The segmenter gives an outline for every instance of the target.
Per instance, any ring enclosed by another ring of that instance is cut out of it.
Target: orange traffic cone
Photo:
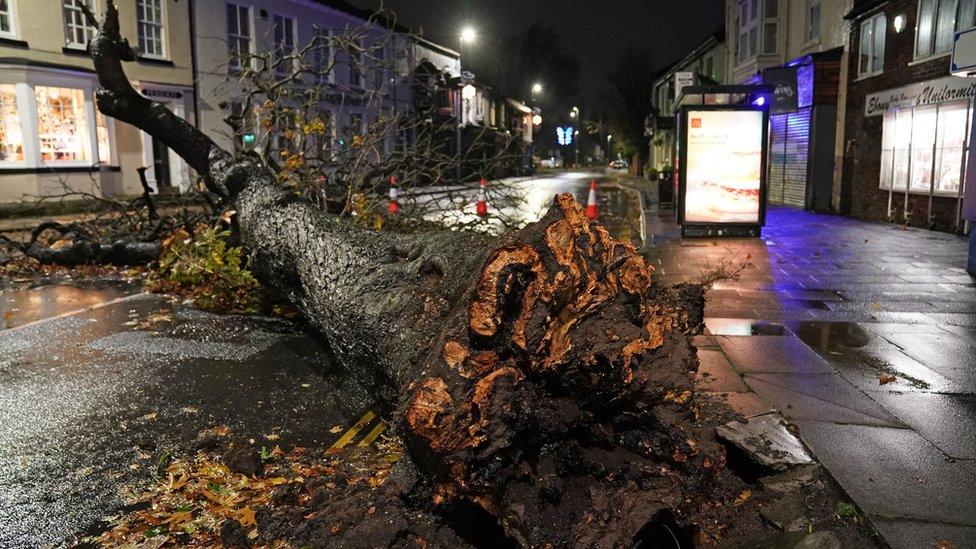
[[[398,214],[400,210],[400,206],[398,202],[398,194],[397,179],[395,175],[391,175],[390,180],[389,201],[388,210],[390,214],[394,215]]]
[[[477,216],[485,217],[488,215],[487,194],[486,187],[487,189],[487,182],[483,177],[480,181],[480,187],[479,196],[476,207]]]
[[[594,220],[598,217],[597,187],[597,182],[593,179],[590,186],[587,207],[586,214],[589,219]]]

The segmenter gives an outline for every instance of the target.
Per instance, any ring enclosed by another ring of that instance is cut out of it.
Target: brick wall
[[[919,63],[914,63],[914,33],[918,4],[918,0],[891,0],[878,9],[868,13],[865,17],[884,11],[887,18],[884,67],[882,73],[866,78],[858,79],[858,63],[860,51],[860,24],[863,19],[851,22],[851,33],[848,77],[847,108],[841,191],[841,212],[865,219],[885,220],[889,192],[879,189],[883,116],[865,117],[865,97],[870,94],[919,82],[949,76],[949,57],[945,56]],[[935,196],[932,207],[936,229],[951,230],[955,227],[957,199]],[[910,194],[908,210],[911,224],[924,226],[928,205],[928,196]],[[896,220],[902,218],[904,210],[904,193],[894,193],[892,202]],[[902,13],[907,19],[904,31],[896,34],[893,27],[894,17]]]

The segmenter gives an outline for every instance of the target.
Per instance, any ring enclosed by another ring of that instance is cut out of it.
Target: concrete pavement
[[[777,409],[798,426],[800,437],[893,548],[930,547],[943,540],[957,547],[976,547],[976,431],[976,283],[966,272],[967,240],[953,235],[783,209],[772,209],[761,239],[681,239],[670,211],[646,213],[650,244],[647,254],[657,267],[657,279],[668,284],[697,278],[723,262],[750,261],[738,280],[720,282],[709,292],[706,310],[707,333],[698,340],[702,365],[700,389],[720,395],[746,416]]]

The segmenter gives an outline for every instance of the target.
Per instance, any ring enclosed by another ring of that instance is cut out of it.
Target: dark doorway
[[[171,187],[169,156],[169,150],[167,146],[157,139],[152,138],[153,161],[153,165],[157,190],[166,187]]]

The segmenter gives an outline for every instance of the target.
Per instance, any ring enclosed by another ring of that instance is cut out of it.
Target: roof
[[[344,0],[311,0],[317,4],[322,5],[367,21],[371,20],[379,25],[393,31],[414,36],[421,45],[439,53],[454,58],[460,58],[460,53],[427,39],[417,36],[413,30],[399,23],[394,19],[390,17],[389,12],[357,8]]]
[[[887,0],[854,0],[852,8],[844,17],[844,19],[851,20],[857,19],[857,18],[886,3],[887,3]]]
[[[657,86],[661,80],[665,78],[679,67],[701,55],[710,49],[725,42],[725,25],[721,24],[713,33],[690,52],[674,62],[667,65],[658,72],[653,85]]]

